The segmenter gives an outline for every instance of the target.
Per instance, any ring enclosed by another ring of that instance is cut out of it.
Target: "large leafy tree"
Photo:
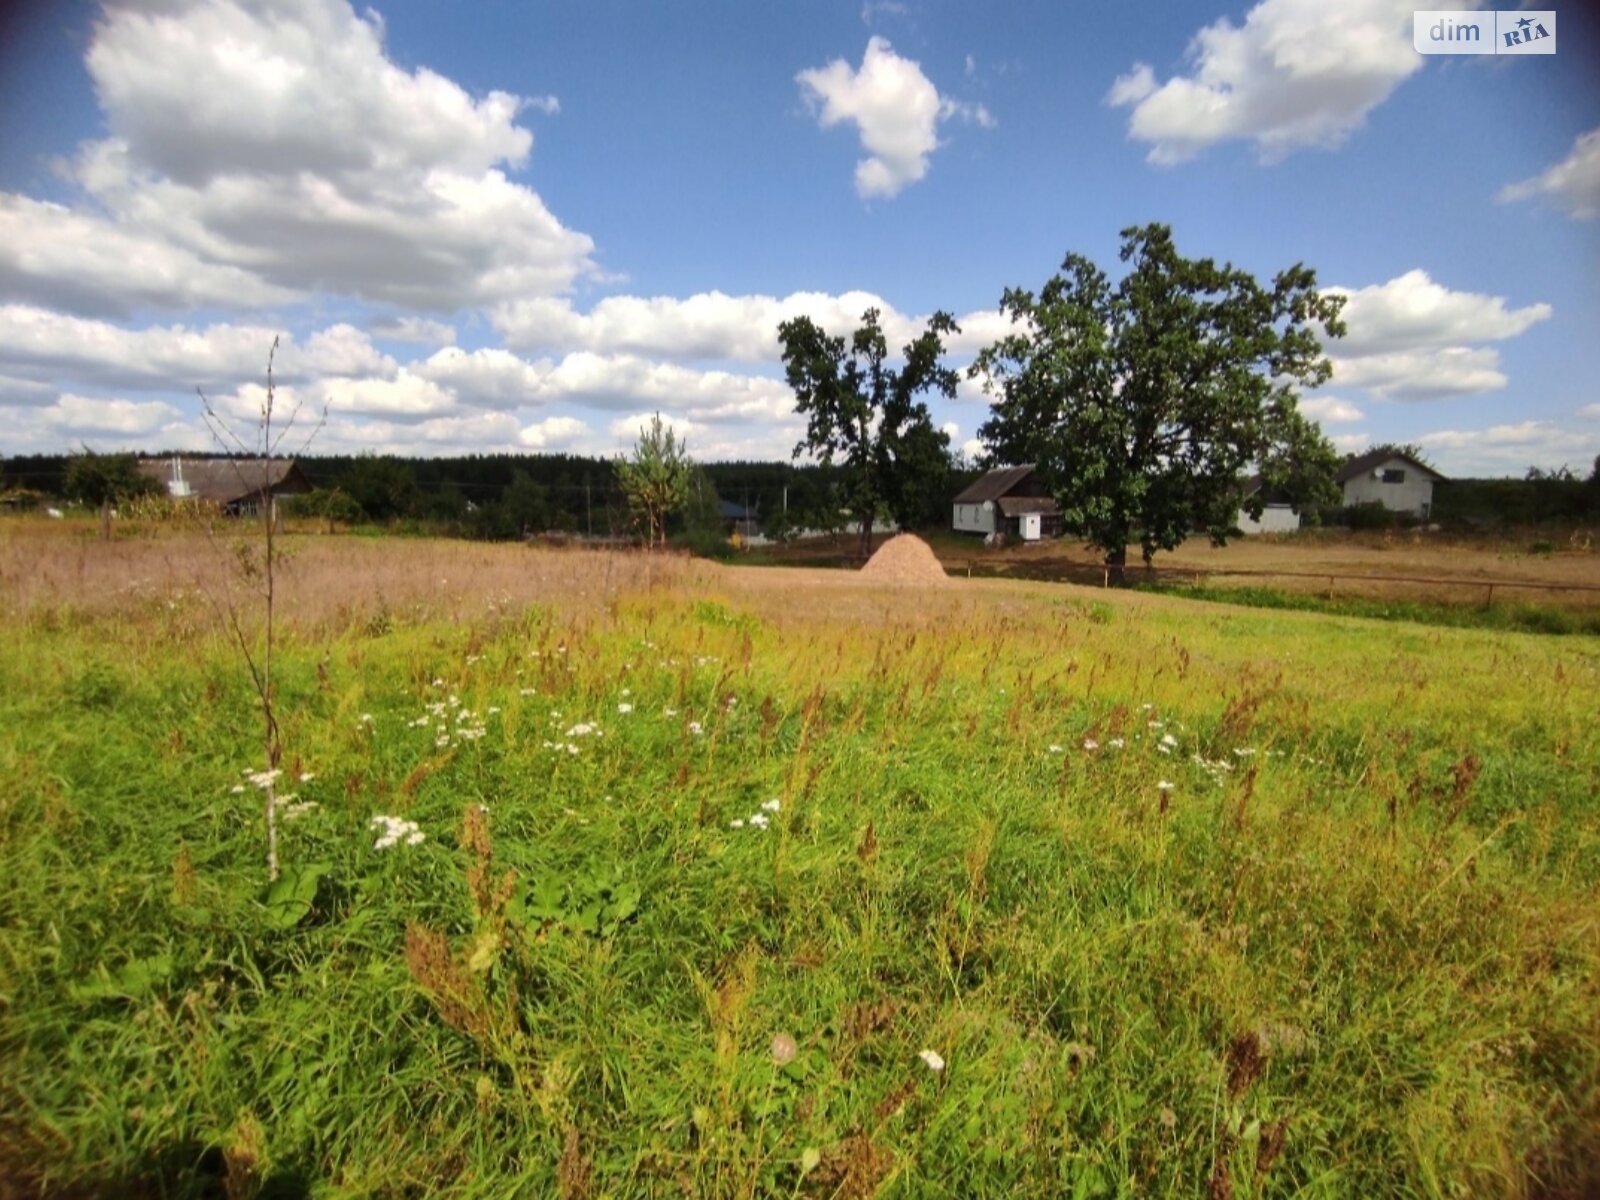
[[[1129,545],[1139,546],[1147,564],[1158,550],[1171,550],[1198,530],[1220,545],[1235,529],[1243,473],[1259,470],[1265,487],[1241,505],[1258,517],[1266,493],[1286,494],[1298,508],[1330,500],[1337,457],[1318,427],[1299,413],[1296,388],[1317,386],[1332,374],[1315,327],[1330,337],[1343,336],[1342,298],[1317,291],[1315,273],[1301,264],[1287,268],[1266,287],[1245,270],[1179,255],[1166,225],[1125,228],[1120,257],[1130,268],[1116,285],[1090,259],[1071,253],[1038,293],[1008,288],[1000,303],[1014,330],[981,353],[971,369],[994,397],[992,415],[979,432],[992,457],[1001,462],[1034,462],[1063,510],[1064,521],[1104,552],[1120,583]]]
[[[648,426],[642,427],[631,458],[618,458],[616,465],[617,476],[630,507],[644,526],[648,548],[665,543],[667,518],[687,503],[694,478],[694,465],[688,454],[687,444],[656,413]]]
[[[810,452],[826,467],[838,462],[845,468],[846,504],[860,523],[862,554],[870,552],[872,526],[880,509],[902,526],[910,525],[926,507],[930,490],[943,488],[949,468],[949,435],[934,427],[929,409],[919,396],[931,390],[953,399],[960,377],[943,363],[944,335],[960,331],[950,315],[938,311],[920,336],[903,348],[899,368],[888,366],[889,352],[877,308],[866,311],[861,325],[848,339],[829,335],[806,316],[783,322],[778,330],[788,383],[796,395],[796,411],[807,417],[807,431],[794,453]]]

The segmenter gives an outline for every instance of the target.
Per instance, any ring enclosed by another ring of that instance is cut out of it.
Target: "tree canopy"
[[[929,409],[918,397],[929,389],[953,399],[960,377],[942,363],[944,335],[960,332],[954,320],[945,312],[936,312],[923,333],[903,348],[899,368],[888,366],[889,352],[877,309],[867,309],[860,326],[849,339],[829,335],[804,315],[782,323],[778,330],[788,383],[796,395],[796,411],[808,419],[806,434],[793,453],[811,452],[826,467],[840,461],[845,473],[845,503],[861,524],[863,553],[870,549],[871,529],[881,509],[903,527],[915,523],[928,506],[930,489],[943,489],[950,469],[948,434],[934,427]]]
[[[1121,258],[1130,268],[1116,285],[1088,258],[1072,253],[1038,292],[1007,288],[1000,303],[1014,330],[979,354],[969,373],[982,379],[995,404],[979,435],[996,462],[1035,464],[1062,509],[1064,522],[1101,550],[1120,575],[1128,545],[1139,545],[1146,561],[1198,531],[1220,544],[1234,531],[1241,507],[1258,517],[1267,495],[1284,496],[1299,509],[1330,499],[1337,456],[1317,426],[1299,413],[1296,387],[1317,387],[1332,374],[1314,326],[1330,337],[1343,336],[1342,298],[1317,291],[1315,272],[1298,264],[1278,273],[1267,288],[1242,268],[1179,255],[1167,225],[1153,224],[1123,230]],[[1243,498],[1241,479],[1251,469],[1261,475],[1261,489]]]

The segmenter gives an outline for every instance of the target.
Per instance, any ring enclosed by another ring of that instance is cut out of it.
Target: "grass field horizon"
[[[285,825],[285,881],[267,889],[252,691],[216,620],[229,576],[214,547],[187,537],[94,544],[35,530],[0,533],[0,572],[12,636],[0,651],[0,915],[0,1193],[209,1195],[1584,1196],[1600,1186],[1600,643],[1017,582],[953,580],[934,590],[870,585],[843,572],[748,570],[674,558],[420,541],[288,538],[279,701],[295,816]]]

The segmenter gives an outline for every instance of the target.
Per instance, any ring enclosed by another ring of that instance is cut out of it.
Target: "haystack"
[[[901,534],[886,541],[871,557],[861,569],[861,574],[878,582],[913,584],[925,586],[937,586],[948,582],[946,572],[933,552],[923,540],[912,534]]]

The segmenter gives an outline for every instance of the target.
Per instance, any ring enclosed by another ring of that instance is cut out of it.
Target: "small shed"
[[[1342,490],[1344,507],[1352,507],[1363,504],[1380,503],[1389,510],[1427,519],[1431,512],[1434,483],[1446,481],[1446,477],[1409,455],[1389,448],[1379,448],[1348,459],[1334,477]]]
[[[1302,525],[1302,518],[1285,497],[1269,494],[1264,499],[1264,505],[1260,518],[1253,518],[1242,504],[1236,516],[1236,524],[1241,534],[1284,533],[1298,531]],[[1254,475],[1245,481],[1241,490],[1241,500],[1247,499],[1262,491],[1262,481],[1260,475]]]
[[[215,504],[228,515],[245,516],[259,515],[263,502],[285,496],[303,495],[315,489],[296,460],[288,458],[257,459],[249,458],[195,458],[175,456],[170,458],[142,460],[137,464],[139,472],[163,487],[173,499],[193,498]]]
[[[986,535],[998,533],[1028,541],[1057,536],[1062,532],[1062,519],[1058,504],[1048,493],[1033,464],[991,470],[956,496],[953,502],[953,526],[955,530]]]

